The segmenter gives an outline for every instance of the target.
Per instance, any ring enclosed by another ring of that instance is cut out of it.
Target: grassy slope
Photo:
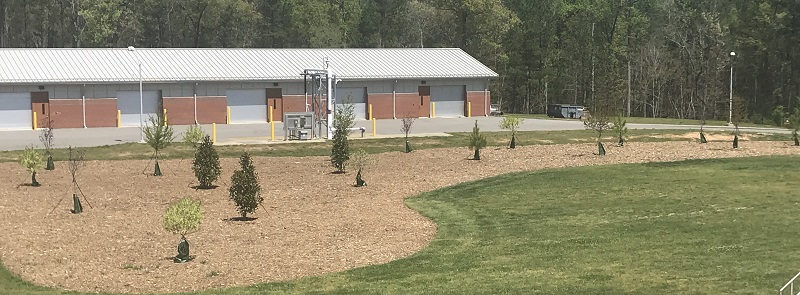
[[[795,164],[800,157],[762,157],[752,158],[586,167],[510,174],[430,192],[407,200],[408,205],[434,220],[438,226],[438,235],[428,248],[408,258],[383,265],[366,267],[345,272],[287,282],[202,292],[200,294],[535,294],[687,294],[772,293],[798,270],[795,263],[800,257],[796,250],[794,222],[797,209],[795,184],[800,175]],[[0,271],[0,294],[62,294],[57,291],[30,286],[10,277],[7,272]]]
[[[223,146],[216,146],[217,150],[221,157],[239,157],[243,151],[248,151],[255,156],[330,156],[331,142],[314,142],[255,145]],[[518,132],[517,144],[522,145],[577,143],[587,143],[596,141],[596,132],[588,130],[571,130],[567,131],[540,131]],[[80,148],[86,152],[86,160],[104,160],[149,159],[152,154],[152,149],[145,144],[133,143],[98,147]],[[427,137],[415,137],[410,139],[414,149],[421,149],[455,147],[467,147],[469,133],[452,133],[451,136]],[[352,140],[350,144],[353,150],[362,148],[371,153],[377,153],[395,151],[404,151],[404,138],[380,138],[378,139],[362,139]],[[697,132],[689,130],[647,130],[631,129],[627,134],[631,141],[643,142],[648,141],[688,140],[684,138],[668,138],[664,136]],[[194,150],[191,145],[175,143],[161,153],[164,158],[183,159],[193,158]],[[499,146],[508,145],[510,138],[510,132],[484,132],[489,146]],[[22,151],[0,151],[0,162],[16,162]],[[755,140],[789,140],[790,135],[773,135],[755,138]],[[68,158],[66,149],[54,149],[53,156],[56,161]],[[615,142],[611,132],[605,132],[604,137],[606,142]],[[729,134],[729,132],[706,132],[710,134]]]

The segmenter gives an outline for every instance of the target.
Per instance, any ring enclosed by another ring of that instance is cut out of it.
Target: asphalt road
[[[126,127],[122,128],[54,129],[54,144],[56,148],[72,146],[81,147],[110,145],[140,141],[140,129],[136,127]],[[472,118],[417,118],[412,126],[411,134],[419,136],[426,135],[441,135],[448,132],[470,132],[476,119],[482,131],[502,131],[499,127],[500,117],[476,117]],[[217,125],[217,144],[241,144],[274,143],[270,140],[270,125],[266,123]],[[8,130],[0,132],[0,150],[18,150],[30,145],[41,147],[39,139],[40,131],[28,130]],[[561,120],[525,119],[520,127],[520,131],[569,130],[584,130],[583,122],[576,120]],[[392,137],[401,136],[402,120],[376,120],[377,137]],[[629,129],[700,129],[697,125],[634,124],[633,124],[627,124]],[[739,128],[743,131],[765,133],[790,133],[788,129],[772,128]],[[364,137],[371,137],[372,127],[370,121],[356,121],[356,127],[365,127]],[[276,121],[275,130],[275,142],[283,142],[284,135],[282,123]],[[186,130],[188,126],[174,126],[175,133],[180,141],[180,134]],[[718,126],[706,126],[706,130],[732,130],[732,127]],[[211,134],[211,125],[200,125],[206,133]],[[352,137],[360,137],[360,132],[355,131]]]

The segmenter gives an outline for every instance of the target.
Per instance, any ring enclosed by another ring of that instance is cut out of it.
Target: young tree
[[[200,184],[198,188],[207,189],[212,188],[213,182],[217,180],[221,172],[221,169],[218,154],[213,145],[213,143],[210,137],[206,135],[196,150],[192,168],[194,173]]]
[[[190,125],[187,130],[183,133],[182,142],[187,144],[191,144],[194,148],[205,139],[206,135],[198,125]]]
[[[480,154],[480,150],[486,146],[487,142],[485,136],[481,134],[478,125],[478,121],[476,120],[474,125],[473,130],[469,138],[469,144],[468,148],[474,151],[473,160],[481,160]]]
[[[598,135],[597,139],[598,153],[600,156],[605,155],[605,150],[603,145],[601,141],[603,131],[610,130],[612,125],[609,121],[608,116],[603,112],[594,111],[592,114],[584,123],[586,129],[597,131]]]
[[[331,156],[331,164],[336,169],[336,173],[344,173],[346,168],[346,164],[350,154],[349,147],[348,137],[350,133],[350,129],[354,124],[353,104],[341,104],[336,107],[333,126],[334,127],[333,144]]]
[[[408,136],[412,128],[414,122],[416,118],[412,117],[411,115],[407,114],[406,116],[401,119],[402,120],[402,124],[401,131],[405,136],[405,152],[408,153],[412,152],[412,147],[411,149],[410,143],[408,139]]]
[[[68,168],[71,176],[72,181],[73,197],[73,209],[70,211],[74,214],[82,213],[83,209],[80,198],[79,194],[85,197],[82,192],[78,184],[76,176],[78,172],[85,164],[84,155],[85,155],[84,151],[74,150],[70,145],[69,150]]]
[[[800,108],[796,108],[794,112],[789,118],[789,125],[788,127],[792,129],[792,137],[795,146],[800,146],[800,140],[798,137],[798,133],[800,130]]]
[[[162,175],[158,161],[159,157],[160,151],[168,147],[175,138],[172,127],[164,123],[163,119],[159,116],[150,116],[149,120],[144,129],[145,140],[154,150],[153,158],[155,162],[154,176],[160,176]]]
[[[240,158],[240,165],[241,169],[234,172],[231,178],[231,186],[229,189],[229,196],[236,206],[243,220],[247,218],[247,214],[255,212],[259,205],[263,202],[263,198],[260,194],[261,188],[258,180],[258,176],[254,169],[253,163],[249,154],[245,152]]]
[[[363,149],[359,149],[352,154],[349,161],[350,163],[349,165],[356,168],[358,172],[356,176],[356,180],[355,187],[362,187],[367,185],[367,183],[362,177],[362,171],[371,166],[375,165],[376,161],[373,157],[364,150]]]
[[[203,215],[203,213],[200,201],[185,197],[168,208],[163,219],[163,225],[164,229],[171,233],[181,235],[181,241],[178,246],[178,255],[173,258],[173,262],[180,263],[189,261],[193,258],[189,256],[189,244],[185,236],[189,233],[196,231],[200,226]]]
[[[512,137],[509,148],[514,149],[516,146],[516,139],[515,137],[518,129],[523,120],[517,117],[505,116],[500,123],[500,128],[506,130],[510,130]]]
[[[626,134],[628,130],[626,126],[626,120],[621,116],[623,115],[619,115],[615,117],[612,127],[613,132],[618,136],[618,146],[620,147],[624,146],[624,137]]]
[[[41,167],[44,160],[43,155],[39,151],[32,147],[26,147],[21,156],[19,160],[20,165],[28,170],[31,174],[31,181],[30,185],[34,187],[39,187],[40,183],[36,179],[36,174],[38,170]]]
[[[46,122],[47,125],[40,131],[39,139],[45,149],[45,155],[47,156],[47,160],[45,170],[54,170],[54,163],[52,157],[51,149],[53,146],[53,138],[54,140],[52,125],[52,121],[48,115]]]
[[[739,141],[740,131],[739,127],[741,123],[747,118],[747,107],[745,102],[743,98],[736,96],[733,101],[733,107],[731,120],[734,127],[734,131],[733,148],[736,149],[739,147]]]

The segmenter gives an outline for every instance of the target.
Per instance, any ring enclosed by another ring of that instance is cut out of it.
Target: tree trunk
[[[475,149],[474,154],[473,160],[481,160],[480,155],[480,149]]]

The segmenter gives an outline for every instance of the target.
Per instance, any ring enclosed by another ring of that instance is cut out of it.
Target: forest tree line
[[[501,75],[491,85],[493,100],[509,113],[543,113],[548,103],[566,103],[597,107],[604,104],[615,113],[634,116],[721,119],[728,118],[730,68],[734,69],[734,113],[743,119],[755,122],[779,122],[800,104],[800,1],[791,0],[377,0],[0,0],[0,47],[234,47],[265,48],[460,47]]]

